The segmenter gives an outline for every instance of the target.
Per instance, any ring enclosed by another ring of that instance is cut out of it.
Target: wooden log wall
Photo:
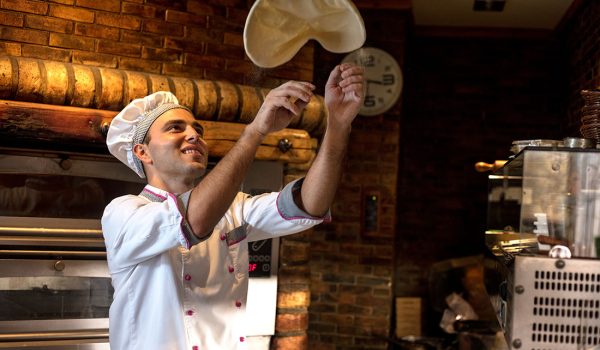
[[[236,84],[224,81],[201,80],[98,67],[4,55],[0,57],[0,99],[89,108],[104,110],[118,111],[133,99],[145,96],[156,91],[170,91],[176,95],[181,104],[190,108],[199,120],[230,122],[246,124],[252,121],[269,89]],[[315,96],[302,114],[290,122],[289,128],[305,130],[312,135],[321,135],[324,129],[327,117],[322,96]]]
[[[118,112],[112,111],[24,102],[0,100],[0,137],[4,140],[19,139],[23,141],[48,142],[58,142],[69,145],[94,145],[105,148],[105,133],[110,122]],[[256,154],[256,159],[263,160],[275,160],[299,167],[312,161],[316,153],[317,143],[305,130],[289,129],[284,129],[277,132],[269,134],[263,141]],[[245,128],[244,124],[199,120],[205,130],[205,136],[211,157],[223,157],[233,146]]]

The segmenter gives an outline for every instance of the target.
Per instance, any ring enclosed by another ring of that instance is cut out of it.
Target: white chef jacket
[[[245,312],[248,284],[248,242],[299,232],[330,218],[329,214],[324,218],[313,218],[296,206],[293,200],[293,191],[299,190],[302,180],[288,184],[280,193],[269,193],[252,197],[243,193],[238,193],[228,210],[209,236],[200,241],[192,234],[185,217],[189,193],[177,196],[149,185],[138,196],[128,195],[117,198],[106,207],[102,220],[102,228],[106,244],[109,269],[115,291],[109,315],[110,344],[112,350],[160,350],[245,349],[245,322]]]

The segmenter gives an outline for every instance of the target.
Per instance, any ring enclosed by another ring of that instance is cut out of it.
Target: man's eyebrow
[[[172,125],[181,124],[185,124],[185,121],[182,119],[172,119],[165,122],[164,127],[167,127]]]
[[[192,123],[192,126],[196,129],[201,130],[199,131],[204,132],[204,129],[202,125],[197,121],[196,121]]]

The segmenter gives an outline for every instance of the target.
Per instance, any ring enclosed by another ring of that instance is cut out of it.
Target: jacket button
[[[194,312],[193,310],[187,310],[186,313],[186,315],[191,316],[195,313]]]
[[[244,342],[245,340],[245,338],[244,337],[240,337],[240,342]]]
[[[220,237],[220,238],[223,242],[226,238],[226,235],[222,234]]]
[[[236,307],[240,308],[242,305],[241,300],[240,302],[239,300],[235,302]]]
[[[184,276],[184,278],[186,281],[190,281],[192,279],[191,275],[187,274]]]
[[[228,266],[228,269],[229,273],[233,273],[234,271],[234,267],[232,266]]]
[[[199,347],[198,346],[194,346],[193,345],[192,350],[199,350]]]

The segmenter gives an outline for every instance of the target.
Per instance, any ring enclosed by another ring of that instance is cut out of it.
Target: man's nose
[[[197,132],[195,128],[191,127],[188,127],[186,133],[187,133],[186,140],[191,143],[197,143],[200,141],[201,137],[201,135]]]

